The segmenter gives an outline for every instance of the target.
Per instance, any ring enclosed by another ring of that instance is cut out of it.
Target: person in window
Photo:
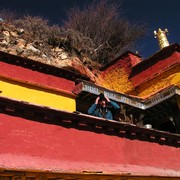
[[[88,110],[88,114],[98,117],[104,118],[110,120],[114,119],[113,118],[112,111],[112,109],[116,109],[116,110],[120,109],[120,106],[116,103],[112,101],[101,93],[96,99],[94,104],[92,104],[90,108]]]

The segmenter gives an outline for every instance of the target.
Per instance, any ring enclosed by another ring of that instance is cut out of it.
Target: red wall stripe
[[[19,66],[14,65],[5,63],[6,62],[0,62],[0,75],[9,79],[12,79],[31,84],[37,84],[41,86],[45,86],[48,88],[53,88],[59,90],[63,90],[68,92],[71,93],[75,85],[75,84],[73,81],[65,79],[66,78],[57,77],[52,75],[46,74],[36,71]]]

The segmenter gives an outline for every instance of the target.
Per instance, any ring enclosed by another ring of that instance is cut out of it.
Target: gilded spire
[[[164,31],[159,28],[157,32],[155,31],[154,30],[154,35],[156,39],[157,37],[160,48],[161,49],[167,46],[169,46],[169,43],[167,39],[166,35],[168,32],[168,31],[166,28]]]

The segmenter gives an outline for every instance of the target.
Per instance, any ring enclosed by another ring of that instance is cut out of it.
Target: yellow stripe
[[[63,93],[46,89],[32,85],[27,84],[18,82],[12,80],[8,80],[1,77],[0,78],[0,91],[2,91],[1,96],[11,98],[28,102],[35,104],[46,106],[57,109],[64,110],[72,112],[76,110],[76,106],[75,99],[76,98],[70,97],[70,95],[66,95]]]

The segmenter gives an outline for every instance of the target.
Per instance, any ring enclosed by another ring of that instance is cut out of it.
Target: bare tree
[[[4,21],[8,23],[12,23],[13,21],[19,17],[19,14],[16,12],[12,10],[8,9],[0,9],[0,15],[1,21]]]
[[[49,21],[39,16],[24,15],[18,16],[14,12],[7,9],[3,9],[5,10],[0,10],[0,18],[1,18],[3,23],[4,22],[13,25],[11,28],[20,28],[26,31],[20,35],[28,42],[30,42],[34,44],[39,49],[47,55],[50,50],[50,48],[55,47],[59,47],[70,53],[77,55],[82,59],[84,59],[79,55],[83,52],[84,53],[88,53],[94,49],[90,48],[91,47],[95,48],[94,47],[90,38],[86,37],[81,33],[78,31],[70,29],[66,29],[62,28],[58,25],[51,25]],[[83,43],[83,46],[80,45]]]
[[[122,12],[120,8],[121,4],[120,5],[116,3],[111,3],[107,0],[100,0],[98,3],[94,2],[90,5],[86,6],[83,10],[77,7],[73,8],[68,12],[67,19],[64,23],[64,27],[67,29],[72,29],[81,33],[86,37],[90,38],[95,46],[88,48],[92,49],[93,47],[93,51],[88,51],[89,53],[84,55],[89,56],[99,63],[103,64],[107,63],[113,59],[120,54],[127,50],[132,50],[133,47],[138,39],[144,35],[145,31],[145,26],[138,24],[130,24],[128,20],[127,20],[121,16],[120,12]],[[83,46],[83,43],[80,45]]]
[[[92,64],[99,67],[100,64],[105,64],[109,62],[125,51],[130,50],[134,47],[135,43],[140,37],[144,35],[145,31],[145,26],[140,24],[130,24],[129,21],[122,17],[120,13],[121,12],[120,5],[116,3],[111,3],[107,0],[100,0],[97,4],[94,0],[94,2],[83,9],[77,8],[73,8],[68,12],[67,17],[68,17],[63,26],[55,25],[50,25],[49,21],[41,17],[37,16],[24,15],[18,16],[13,12],[4,10],[0,11],[0,18],[2,18],[4,22],[8,22],[16,27],[24,29],[25,33],[22,34],[22,38],[26,39],[27,42],[33,42],[35,46],[39,48],[43,52],[47,55],[49,55],[50,49],[53,47],[59,47],[72,54],[78,55],[84,64],[89,66],[90,68]]]
[[[26,15],[21,18],[18,19],[13,23],[17,26],[15,27],[20,27],[26,30],[27,33],[29,33],[30,37],[35,40],[38,41],[42,40],[46,40],[47,41],[48,36],[50,29],[49,30],[50,26],[47,24],[49,23],[48,20],[42,18],[37,16],[33,16],[35,17],[28,15]]]

